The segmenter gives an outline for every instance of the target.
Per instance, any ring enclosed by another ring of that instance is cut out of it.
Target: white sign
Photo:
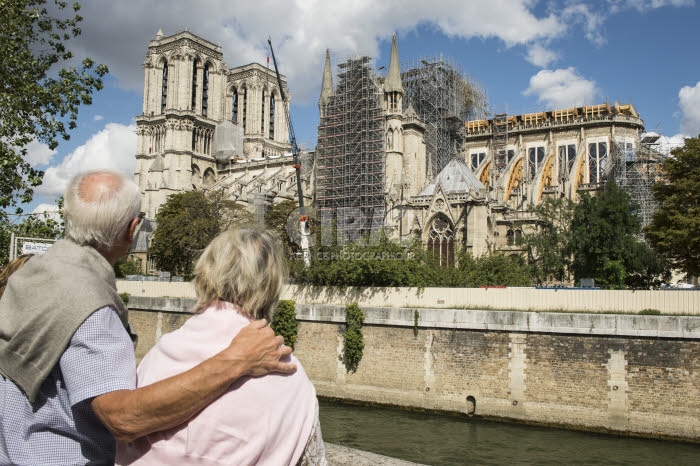
[[[44,243],[28,242],[24,242],[22,246],[22,251],[21,249],[22,254],[38,254],[40,255],[45,253],[49,247],[51,247],[53,243]]]

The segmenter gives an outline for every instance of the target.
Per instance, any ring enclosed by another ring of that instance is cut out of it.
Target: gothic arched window
[[[168,81],[168,65],[167,60],[163,60],[162,86],[161,110],[161,113],[164,113],[167,103]]]
[[[441,215],[434,219],[430,227],[427,249],[435,254],[439,259],[440,266],[444,267],[454,265],[454,235],[453,228],[449,220],[445,217]]]
[[[260,132],[263,136],[264,134],[264,122],[266,114],[265,101],[266,92],[263,88],[261,102],[261,114],[260,112],[261,119],[260,124],[261,124],[260,128]]]
[[[204,173],[203,177],[202,182],[203,187],[207,188],[213,185],[215,181],[215,174],[214,172],[211,168],[207,168]]]
[[[247,127],[246,129],[247,123],[247,87],[243,89],[243,96],[242,117],[242,124],[244,132],[245,134]]]
[[[602,182],[605,168],[607,164],[607,142],[589,143],[589,183],[598,183]]]
[[[233,89],[232,102],[232,110],[231,119],[234,124],[238,124],[238,93],[237,89]]]
[[[191,93],[191,110],[195,112],[196,106],[197,84],[197,69],[200,62],[197,58],[193,62],[192,86]]]
[[[275,100],[274,93],[271,93],[270,97],[269,112],[269,139],[274,140],[275,134]]]
[[[202,89],[202,116],[207,116],[208,110],[208,98],[209,80],[209,76],[210,64],[206,64],[203,70]]]
[[[511,229],[509,229],[506,234],[506,239],[508,247],[509,246],[511,246],[515,244],[515,238],[514,231]]]

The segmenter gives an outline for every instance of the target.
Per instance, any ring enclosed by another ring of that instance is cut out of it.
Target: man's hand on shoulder
[[[252,322],[241,330],[228,347],[217,356],[240,364],[244,375],[255,376],[260,376],[271,372],[292,373],[296,371],[296,365],[289,362],[282,362],[282,360],[290,361],[288,357],[292,351],[290,347],[284,345],[283,337],[274,335],[273,331],[263,319]]]

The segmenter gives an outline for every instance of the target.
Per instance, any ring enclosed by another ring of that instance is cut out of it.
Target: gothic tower
[[[223,116],[223,92],[226,76],[226,67],[220,47],[187,31],[166,38],[160,29],[154,40],[150,42],[144,66],[145,72],[143,106],[142,114],[137,117],[137,146],[135,179],[142,191],[144,209],[148,218],[154,218],[157,210],[169,195],[190,188],[198,183],[211,185],[215,179],[216,164],[211,156],[212,142],[216,124]]]
[[[275,72],[255,63],[228,70],[224,61],[221,47],[188,31],[165,37],[160,29],[154,40],[150,42],[144,64],[145,76],[142,114],[137,117],[137,143],[135,180],[141,189],[143,208],[148,218],[153,219],[159,208],[171,194],[193,189],[206,189],[218,186],[224,178],[233,178],[233,172],[250,171],[251,165],[235,165],[239,161],[255,161],[255,167],[263,171],[267,170],[267,157],[278,159],[291,150],[282,99]],[[266,186],[256,186],[257,194],[263,193],[275,186],[276,192],[280,192],[279,183],[266,176]],[[238,199],[246,202],[250,195],[243,196],[245,189],[227,181],[225,189],[239,189]],[[223,140],[227,145],[224,150],[215,146]],[[291,165],[285,161],[272,164]],[[282,85],[286,87],[286,81],[282,77]],[[278,175],[286,175],[286,169]]]
[[[392,40],[392,47],[388,72],[384,82],[384,102],[386,114],[386,153],[385,186],[388,204],[394,204],[400,201],[402,187],[403,173],[403,100],[404,90],[402,85],[396,38],[394,33]]]

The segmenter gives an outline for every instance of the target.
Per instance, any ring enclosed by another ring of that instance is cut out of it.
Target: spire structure
[[[402,84],[396,37],[394,33],[392,40],[392,45],[389,68],[384,84],[384,92],[398,92],[403,94],[404,90]]]
[[[330,54],[327,48],[323,75],[323,77],[320,98],[319,99],[319,110],[321,115],[323,115],[323,110],[333,92],[332,76],[331,69]]]

